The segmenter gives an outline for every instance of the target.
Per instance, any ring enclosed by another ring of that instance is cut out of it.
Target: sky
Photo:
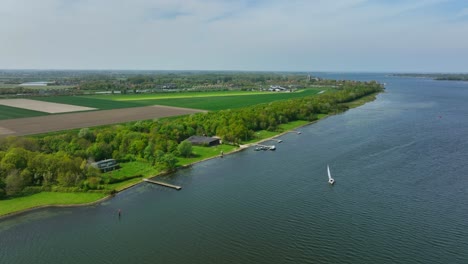
[[[0,69],[117,69],[140,70],[229,70],[252,71],[316,71],[391,72],[468,72],[468,0],[236,0],[16,0],[0,0]]]

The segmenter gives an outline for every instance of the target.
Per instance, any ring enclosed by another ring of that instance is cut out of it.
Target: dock
[[[254,145],[256,146],[254,150],[258,151],[261,150],[270,150],[274,151],[276,149],[275,145],[265,145],[258,144]]]
[[[290,131],[285,132],[288,133],[294,133],[299,135],[303,132],[299,131],[292,130]]]
[[[183,188],[180,186],[178,186],[162,182],[152,180],[144,178],[143,181],[158,185],[171,188],[178,190],[180,190]]]

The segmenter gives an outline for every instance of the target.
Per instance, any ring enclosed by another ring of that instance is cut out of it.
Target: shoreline
[[[42,205],[20,210],[2,215],[0,215],[0,221],[10,217],[18,216],[26,213],[41,209],[50,208],[62,208],[73,207],[90,206],[95,205],[110,199],[122,192],[145,182],[139,180],[139,182],[133,183],[126,186],[120,190],[116,191],[116,193],[106,196],[98,200],[92,202],[79,204],[68,204],[46,205]],[[291,132],[293,130],[288,130],[274,136],[267,138],[251,143],[241,145],[240,144],[238,148],[231,151],[223,154],[224,155],[231,155],[245,150],[257,144],[274,139],[275,138]],[[196,161],[189,164],[183,165],[176,170],[188,168],[199,163],[207,161],[212,159],[221,158],[217,155],[215,156],[209,157],[202,160]],[[329,116],[325,116],[319,120],[313,121],[304,125],[301,125],[293,129],[304,127],[315,123]],[[162,172],[156,175],[148,177],[146,178],[153,178],[169,174],[166,172]],[[173,171],[169,173],[174,173]]]
[[[68,204],[46,205],[42,205],[24,209],[2,215],[0,215],[0,221],[4,220],[8,218],[18,216],[22,214],[28,213],[36,210],[48,208],[62,208],[73,207],[90,206],[95,205],[110,199],[122,192],[143,183],[143,181],[139,181],[128,185],[119,190],[116,190],[116,193],[109,195],[95,201],[87,203],[77,204]],[[296,129],[308,126],[316,123],[320,121],[336,114],[329,114],[319,119],[309,122],[279,133],[273,136],[256,141],[251,143],[239,145],[239,148],[233,150],[229,152],[222,154],[225,155],[231,155],[245,150],[257,144],[277,138],[293,131]],[[356,108],[370,102],[374,101],[379,93],[373,93],[358,99],[350,103],[356,102],[359,104],[346,110],[345,112],[351,109]],[[202,160],[196,161],[189,164],[183,165],[175,170],[187,168],[202,162],[217,158],[220,158],[220,154],[215,156],[209,157]],[[165,175],[169,172],[162,172],[156,175],[148,177],[146,178],[154,178],[160,176]],[[368,98],[369,100],[362,101],[363,98]]]

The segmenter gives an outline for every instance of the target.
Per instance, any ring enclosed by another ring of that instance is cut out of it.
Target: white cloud
[[[0,68],[96,68],[147,69],[214,69],[279,70],[371,70],[379,67],[383,70],[411,64],[416,68],[418,60],[424,61],[419,67],[437,67],[437,63],[428,66],[426,55],[436,60],[453,61],[453,65],[462,65],[468,58],[468,39],[463,32],[468,32],[467,23],[448,23],[444,14],[426,15],[422,12],[415,12],[436,5],[444,4],[444,0],[401,1],[386,4],[363,0],[328,1],[324,0],[260,1],[253,5],[252,1],[180,0],[83,0],[77,1],[55,0],[3,0],[0,15],[0,59]],[[468,14],[465,8],[458,16]]]

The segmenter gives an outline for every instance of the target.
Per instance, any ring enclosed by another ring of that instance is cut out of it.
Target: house
[[[275,85],[271,85],[269,89],[268,90],[268,91],[272,91],[277,92],[286,91],[287,89],[281,86]]]
[[[210,137],[202,136],[191,136],[186,140],[192,143],[192,145],[196,145],[211,146],[219,145],[221,143],[219,138]]]
[[[119,168],[119,166],[115,159],[105,159],[107,160],[103,160],[91,163],[91,167],[92,166],[101,170],[101,172],[105,172],[117,169]]]

